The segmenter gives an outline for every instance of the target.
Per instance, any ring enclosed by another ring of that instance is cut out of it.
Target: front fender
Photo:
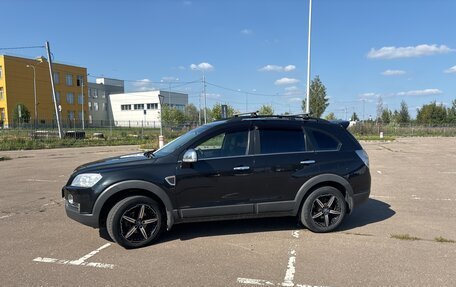
[[[166,210],[167,222],[167,229],[170,229],[174,223],[174,218],[172,214],[173,207],[168,195],[163,189],[156,185],[152,183],[146,181],[138,180],[129,180],[120,182],[114,184],[105,189],[98,197],[95,202],[92,213],[97,218],[99,218],[102,209],[105,203],[114,195],[124,190],[131,189],[136,189],[148,191],[156,196],[161,200],[164,205]]]

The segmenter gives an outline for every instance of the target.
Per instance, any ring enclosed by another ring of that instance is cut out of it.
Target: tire
[[[163,212],[157,202],[151,198],[144,196],[132,196],[124,199],[115,204],[108,214],[106,223],[108,232],[111,238],[117,243],[127,249],[143,247],[148,245],[155,241],[162,232],[165,225]]]
[[[346,203],[342,194],[338,189],[328,186],[321,187],[313,191],[304,202],[300,215],[300,221],[304,226],[313,232],[320,233],[330,232],[338,227],[343,220],[346,213]]]

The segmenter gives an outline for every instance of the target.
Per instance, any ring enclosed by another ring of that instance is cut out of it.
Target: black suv
[[[165,227],[169,230],[174,224],[199,221],[284,216],[296,216],[304,226],[315,232],[328,232],[338,227],[346,214],[369,198],[371,181],[367,154],[353,136],[346,129],[349,122],[331,122],[305,116],[259,116],[253,114],[214,122],[199,127],[181,136],[158,150],[106,159],[81,166],[76,169],[62,190],[67,215],[74,220],[93,227],[106,227],[113,240],[126,248],[142,247],[156,240]]]

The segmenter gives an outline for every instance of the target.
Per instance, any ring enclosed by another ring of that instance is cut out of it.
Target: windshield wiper
[[[154,154],[153,154],[155,151],[155,149],[151,149],[153,150],[146,151],[144,154],[144,156],[148,157],[149,158],[155,157],[154,156]]]

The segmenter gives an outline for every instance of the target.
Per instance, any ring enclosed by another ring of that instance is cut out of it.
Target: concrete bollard
[[[380,132],[380,139],[383,139],[384,135],[383,132]]]
[[[159,135],[159,148],[162,148],[164,144],[164,136],[163,135]]]

